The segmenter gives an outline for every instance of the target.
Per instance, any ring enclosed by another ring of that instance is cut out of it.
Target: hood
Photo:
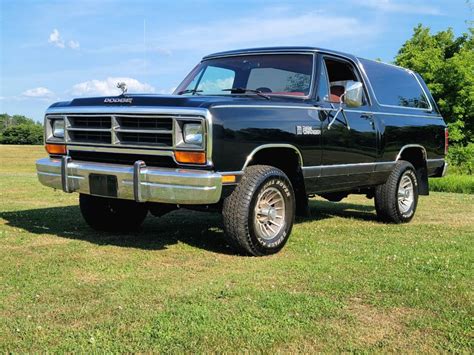
[[[199,95],[192,96],[174,95],[138,94],[125,94],[127,95],[100,97],[78,98],[65,102],[58,102],[51,105],[50,108],[68,108],[84,106],[130,107],[145,106],[181,107],[198,108],[209,108],[215,104],[249,104],[253,103],[266,104],[278,102],[295,102],[296,99],[272,97],[270,101],[254,95],[199,96]],[[297,100],[296,102],[301,102],[301,100]]]

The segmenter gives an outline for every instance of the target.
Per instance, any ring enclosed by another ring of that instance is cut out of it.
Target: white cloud
[[[439,8],[431,5],[426,5],[419,1],[416,5],[411,3],[401,2],[395,2],[391,0],[362,0],[364,1],[356,0],[358,5],[372,8],[376,10],[384,12],[399,13],[431,15],[441,15],[442,13]]]
[[[242,47],[273,46],[283,44],[298,45],[325,45],[334,47],[335,42],[341,47],[364,38],[364,43],[377,36],[382,32],[375,20],[359,19],[353,16],[335,15],[320,11],[298,13],[287,6],[272,6],[264,9],[259,16],[252,16],[213,21],[209,21],[204,25],[194,25],[184,26],[169,33],[163,32],[150,34],[146,46],[146,53],[156,53],[167,56],[171,55],[176,52],[195,50],[204,53]],[[124,43],[95,49],[93,52],[145,53],[145,48],[143,44],[134,42],[135,43]]]
[[[62,39],[58,30],[56,29],[55,28],[49,36],[49,38],[48,42],[53,44],[55,46],[61,48],[65,48],[65,44],[63,39]]]
[[[229,77],[229,78],[210,80],[203,81],[200,85],[200,89],[201,89],[205,92],[220,92],[225,89],[231,88],[234,81],[234,77]]]
[[[70,91],[71,94],[80,96],[91,95],[99,95],[106,96],[117,95],[121,93],[121,90],[117,88],[117,82],[125,82],[127,85],[128,93],[155,93],[155,88],[147,83],[143,83],[134,78],[122,77],[109,77],[104,80],[91,80],[74,85]]]
[[[48,42],[59,48],[63,48],[62,49],[66,48],[66,46],[72,49],[79,49],[80,45],[80,43],[79,42],[74,40],[70,40],[67,42],[62,38],[60,33],[58,29],[53,29],[49,36]]]
[[[311,43],[326,44],[332,44],[336,41],[350,43],[355,39],[374,37],[380,32],[373,22],[363,21],[351,16],[333,15],[317,11],[302,14],[282,13],[278,11],[268,11],[257,17],[251,17],[222,21],[209,22],[205,25],[193,26],[175,31],[172,36],[162,36],[154,39],[154,43],[161,48],[166,48],[170,51],[188,49],[204,51],[209,51],[233,48],[240,46],[271,46],[282,43],[301,44],[311,45]]]
[[[80,45],[81,44],[77,41],[71,40],[67,42],[69,43],[68,44],[69,48],[74,49],[79,49]]]
[[[25,98],[44,99],[52,99],[56,96],[55,95],[52,91],[44,87],[38,87],[36,88],[28,89],[21,94],[21,96]]]
[[[159,94],[165,95],[169,95],[172,94],[176,89],[176,87],[170,87],[172,88],[165,89],[161,89],[156,92]]]

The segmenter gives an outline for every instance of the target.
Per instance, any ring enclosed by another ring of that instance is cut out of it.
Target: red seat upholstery
[[[330,102],[334,102],[339,103],[340,101],[341,96],[344,94],[345,90],[344,86],[340,85],[334,85],[330,87]]]

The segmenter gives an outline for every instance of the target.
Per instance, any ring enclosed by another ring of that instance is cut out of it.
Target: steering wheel
[[[263,93],[272,93],[272,90],[270,88],[266,87],[260,87],[255,90],[257,90]]]

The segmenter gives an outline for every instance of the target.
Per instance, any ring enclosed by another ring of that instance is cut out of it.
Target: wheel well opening
[[[300,155],[293,149],[289,148],[267,148],[259,151],[255,154],[249,164],[250,165],[269,165],[277,168],[283,171],[288,177],[294,189],[296,201],[296,214],[302,216],[307,216],[309,213],[308,200],[305,188],[303,175],[301,167]]]
[[[403,150],[398,159],[403,160],[410,162],[414,167],[418,176],[419,186],[419,195],[428,195],[429,193],[428,176],[427,171],[426,158],[424,150],[420,147],[411,147]]]

